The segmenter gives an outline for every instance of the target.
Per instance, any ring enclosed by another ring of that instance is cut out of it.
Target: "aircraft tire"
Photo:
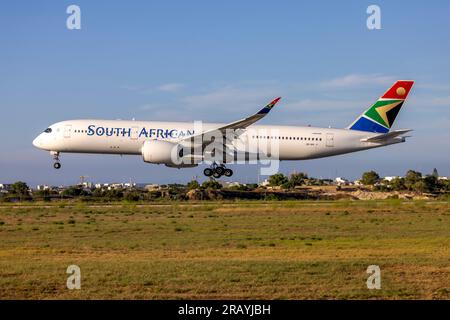
[[[225,170],[225,168],[221,166],[219,166],[215,168],[214,173],[216,173],[220,176],[222,176],[224,174]]]
[[[214,173],[212,169],[208,168],[205,168],[203,172],[205,176],[209,177],[213,175],[213,173]]]

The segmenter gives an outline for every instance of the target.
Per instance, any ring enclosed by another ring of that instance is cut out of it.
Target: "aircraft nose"
[[[40,140],[40,135],[38,136],[34,139],[32,143],[36,148],[40,148],[41,142],[40,143],[41,138]]]

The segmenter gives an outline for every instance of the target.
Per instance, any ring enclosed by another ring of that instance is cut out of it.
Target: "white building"
[[[399,176],[387,176],[382,179],[388,182],[390,182],[395,179],[400,178]]]
[[[247,184],[243,184],[238,182],[233,182],[219,181],[219,182],[222,186],[226,188],[229,187],[235,187],[244,186]]]
[[[338,178],[334,178],[336,179],[334,180],[337,185],[347,185],[349,184],[349,180],[346,179],[341,177],[336,177]]]
[[[156,184],[147,184],[149,185],[145,185],[144,188],[145,190],[150,191],[155,191],[160,189],[161,187],[160,185]]]
[[[51,186],[45,185],[37,185],[36,189],[39,191],[51,190]]]
[[[353,183],[353,185],[358,186],[362,186],[363,184],[362,185],[361,180],[355,180]]]

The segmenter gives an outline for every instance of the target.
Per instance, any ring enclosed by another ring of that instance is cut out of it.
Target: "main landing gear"
[[[220,178],[222,176],[230,177],[233,175],[233,171],[231,169],[227,168],[222,164],[221,165],[217,165],[215,162],[210,168],[206,168],[204,171],[204,175],[208,177]]]
[[[53,156],[53,160],[55,161],[53,167],[56,169],[60,169],[61,167],[61,163],[59,161],[59,152],[51,152],[51,153]]]

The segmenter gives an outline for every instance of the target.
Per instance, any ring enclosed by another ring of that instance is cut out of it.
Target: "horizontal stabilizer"
[[[401,135],[409,132],[413,130],[410,129],[404,129],[400,130],[395,130],[388,133],[382,134],[381,134],[367,138],[361,139],[362,142],[384,142],[392,139]]]

